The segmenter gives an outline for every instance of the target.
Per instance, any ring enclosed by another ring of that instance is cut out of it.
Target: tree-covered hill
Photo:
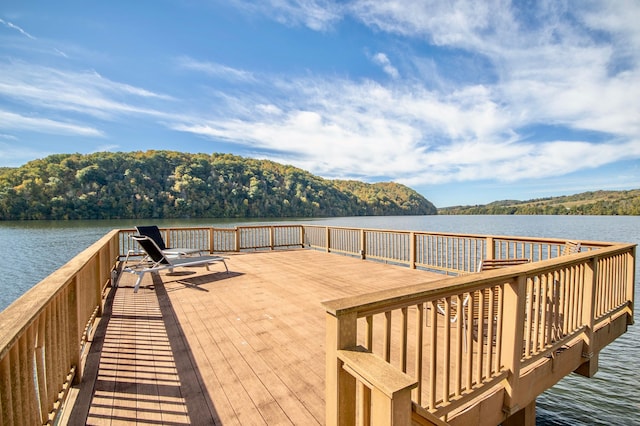
[[[528,215],[532,214],[541,215],[547,214],[556,215],[640,215],[640,189],[621,191],[599,191],[587,192],[574,195],[536,199],[525,201],[506,200],[498,201],[485,205],[447,207],[438,210],[438,214],[507,214]]]
[[[394,183],[369,184],[352,181],[333,181],[320,178],[298,168],[269,161],[249,159],[228,154],[192,154],[169,151],[149,151],[145,152],[118,153],[104,152],[87,155],[75,154],[58,154],[30,162],[18,168],[0,168],[0,220],[61,219],[173,218],[308,217],[374,215],[413,215],[436,214],[436,207],[422,196],[408,187]]]

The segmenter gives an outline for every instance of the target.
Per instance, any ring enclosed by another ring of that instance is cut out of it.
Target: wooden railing
[[[174,247],[193,248],[211,252],[235,252],[243,250],[272,249],[285,247],[302,246],[304,229],[299,225],[291,225],[259,226],[243,226],[231,228],[198,227],[186,228],[161,228],[161,233],[167,247]],[[120,255],[125,256],[129,251],[136,252],[140,250],[131,236],[136,234],[135,229],[125,229],[120,231]]]
[[[161,232],[168,247],[196,248],[211,252],[225,252],[303,246],[339,254],[457,275],[477,271],[482,260],[521,257],[537,261],[560,256],[565,248],[566,240],[519,237],[498,237],[482,235],[469,235],[442,233],[302,225],[286,225],[242,226],[230,228],[199,227],[187,228],[162,228]],[[120,256],[125,256],[129,250],[139,250],[131,237],[137,232],[133,229],[125,229],[120,232]],[[581,242],[581,250],[585,251],[603,247],[605,243],[593,242]]]
[[[461,234],[336,227],[323,227],[304,224],[304,244],[309,247],[342,254],[429,270],[439,271],[456,275],[477,271],[481,261],[486,259],[528,258],[535,262],[560,256],[565,249],[566,240],[520,237],[501,237]],[[587,251],[606,246],[606,243],[582,241],[580,250]]]
[[[599,350],[626,330],[626,326],[632,323],[635,261],[635,246],[583,242],[589,251],[561,257],[563,241],[532,239],[500,239],[488,237],[482,247],[500,247],[498,255],[519,256],[532,254],[545,260],[505,269],[457,276],[433,283],[326,302],[327,318],[327,361],[326,382],[327,424],[353,424],[357,419],[371,419],[372,398],[381,392],[376,385],[386,376],[390,383],[402,383],[394,395],[377,402],[391,408],[377,424],[410,424],[406,413],[417,412],[423,424],[435,424],[465,413],[464,409],[484,396],[500,409],[488,410],[490,414],[473,420],[473,424],[499,424],[510,415],[536,401],[535,397],[564,375],[574,370],[590,376],[595,372]],[[437,244],[437,252],[457,255],[459,246],[468,247],[473,238],[446,236],[445,242]],[[540,381],[531,370],[549,360],[559,363],[555,374]],[[383,361],[395,367],[395,374],[378,368],[362,368],[352,363],[377,364],[371,358]],[[473,256],[459,256],[465,268],[474,266]],[[514,249],[501,249],[512,244]],[[456,263],[449,261],[447,269]]]
[[[360,258],[458,275],[434,284],[327,302],[327,424],[350,423],[358,405],[362,421],[389,417],[406,420],[409,412],[399,408],[408,405],[435,424],[453,415],[481,393],[499,383],[508,384],[504,404],[508,412],[528,401],[518,391],[523,372],[578,339],[583,343],[578,357],[587,365],[583,372],[589,375],[597,364],[597,351],[609,341],[597,332],[605,325],[616,330],[631,321],[635,254],[634,246],[581,241],[582,253],[563,257],[565,240],[485,236],[297,225],[223,227],[161,228],[167,246],[178,246],[216,252],[269,249],[303,246]],[[136,233],[132,228],[109,233],[23,295],[0,314],[0,411],[2,424],[31,423],[53,423],[70,385],[79,382],[94,324],[101,315],[107,287],[111,284],[119,259],[139,250],[130,236]],[[483,259],[526,257],[536,262],[506,270],[474,274]],[[377,406],[374,416],[365,406]],[[360,398],[356,405],[356,376]]]
[[[53,424],[71,384],[80,382],[84,362],[95,319],[101,315],[104,290],[110,283],[119,252],[118,231],[112,231],[38,284],[0,313],[0,424]]]

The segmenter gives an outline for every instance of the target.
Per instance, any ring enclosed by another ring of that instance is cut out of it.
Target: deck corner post
[[[585,327],[583,334],[583,352],[582,356],[585,362],[578,367],[575,372],[586,377],[591,377],[598,371],[598,354],[594,352],[594,332],[595,318],[598,272],[598,259],[597,256],[585,265],[585,274],[584,274],[582,323]]]
[[[372,403],[371,426],[411,426],[412,413],[411,404],[412,406],[411,394],[412,388],[406,388],[389,397],[377,389],[372,389],[371,395]]]
[[[522,391],[519,387],[522,352],[522,343],[524,340],[524,331],[527,279],[525,275],[520,275],[508,284],[504,286],[504,314],[503,325],[510,325],[503,328],[503,340],[502,363],[509,373],[506,379],[504,406],[507,413],[518,411]]]
[[[355,425],[356,415],[356,379],[343,369],[343,363],[338,356],[338,350],[354,347],[356,343],[357,325],[357,317],[355,313],[343,314],[334,314],[327,311],[326,316],[326,376],[325,380],[326,386],[325,394],[326,406],[326,414],[325,425],[332,426]]]
[[[364,260],[366,259],[366,233],[365,229],[361,229],[360,232],[360,251],[361,259]]]
[[[629,302],[631,315],[628,315],[627,325],[634,325],[634,314],[633,316],[634,308],[635,286],[636,276],[635,278],[636,264],[636,255],[637,249],[634,245],[626,255],[627,259],[627,274],[626,281],[627,279],[626,292],[626,298]]]

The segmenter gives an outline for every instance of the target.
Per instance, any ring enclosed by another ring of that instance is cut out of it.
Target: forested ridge
[[[466,214],[470,215],[487,214],[530,215],[640,215],[640,189],[619,191],[593,191],[572,195],[534,199],[526,201],[506,200],[498,201],[485,205],[463,206],[457,206],[438,209],[438,213],[455,215]]]
[[[30,162],[18,168],[0,168],[0,220],[166,218],[319,217],[373,215],[413,215],[436,214],[436,207],[413,189],[394,183],[367,184],[362,182],[324,179],[292,166],[279,164],[271,161],[250,159],[228,154],[194,154],[169,151],[126,152],[103,152],[86,155],[78,154],[58,154]]]

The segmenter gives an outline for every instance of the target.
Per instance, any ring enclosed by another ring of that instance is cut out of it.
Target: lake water
[[[571,374],[538,398],[537,424],[548,426],[599,425],[640,425],[640,326],[636,312],[636,325],[630,327],[628,332],[601,352],[598,373],[590,379]],[[199,225],[232,226],[244,224],[299,223],[323,225],[482,234],[530,236],[626,242],[640,244],[640,217],[602,216],[411,216],[407,217],[366,217],[292,220],[280,221],[194,220],[152,221],[161,226],[195,226]],[[150,221],[86,221],[68,222],[37,221],[33,222],[0,222],[0,311],[27,290],[112,229],[150,223]],[[640,286],[637,281],[640,276],[640,262],[636,264],[635,300],[640,300]]]

